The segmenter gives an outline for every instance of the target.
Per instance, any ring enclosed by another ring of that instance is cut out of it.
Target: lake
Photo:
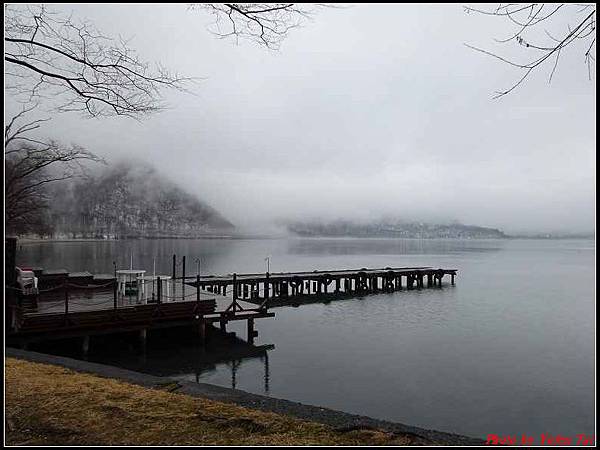
[[[265,355],[204,363],[205,351],[190,339],[162,339],[143,355],[132,346],[111,347],[111,353],[91,345],[89,359],[152,373],[216,384],[413,425],[479,437],[493,434],[560,434],[570,436],[595,432],[595,240],[462,240],[336,239],[292,239],[238,240],[205,239],[201,240],[151,240],[23,243],[18,246],[17,263],[53,269],[112,273],[114,261],[119,268],[128,268],[132,256],[134,266],[152,271],[154,258],[158,272],[171,273],[172,254],[187,256],[187,275],[195,274],[198,266],[203,274],[266,271],[265,257],[269,257],[271,272],[299,270],[425,266],[459,269],[455,287],[446,278],[444,288],[395,292],[274,310],[276,318],[257,320],[258,339],[255,344],[274,344]],[[246,336],[244,323],[229,326],[241,336]]]

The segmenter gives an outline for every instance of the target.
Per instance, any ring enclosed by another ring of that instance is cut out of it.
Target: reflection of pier
[[[89,349],[86,355],[78,338],[36,342],[30,343],[30,350],[58,355],[85,359],[89,361],[121,367],[126,369],[174,379],[194,380],[198,383],[203,383],[207,376],[217,370],[226,377],[221,379],[222,384],[230,384],[234,389],[238,384],[238,369],[247,362],[252,362],[254,367],[252,372],[263,384],[265,393],[269,393],[269,352],[275,348],[273,344],[259,345],[251,344],[236,336],[234,332],[222,333],[218,327],[210,326],[207,330],[206,342],[200,343],[194,330],[189,327],[180,327],[149,330],[145,341],[139,341],[134,333],[126,333],[91,336]],[[262,375],[261,369],[256,367],[257,363],[262,367]]]
[[[269,385],[270,379],[269,362],[269,358],[268,353],[265,352],[265,354],[259,358],[263,364],[264,370],[263,380],[264,382],[264,393],[268,395],[270,391],[270,387]],[[231,388],[236,390],[237,386],[237,369],[242,365],[242,360],[231,360],[228,364],[231,370]],[[198,374],[196,381],[200,382],[199,376]]]

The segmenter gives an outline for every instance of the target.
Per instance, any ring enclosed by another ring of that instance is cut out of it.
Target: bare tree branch
[[[318,4],[262,3],[246,4],[196,4],[192,5],[192,9],[202,9],[212,13],[215,19],[211,32],[220,38],[233,37],[237,43],[240,38],[247,39],[274,50],[278,49],[290,30],[299,27],[314,14],[316,9],[324,5]]]
[[[594,4],[500,4],[493,10],[487,10],[466,6],[464,11],[502,18],[517,26],[517,30],[505,39],[495,40],[500,44],[516,43],[518,47],[526,52],[526,59],[522,62],[479,47],[465,44],[469,48],[492,57],[521,70],[522,74],[519,79],[508,88],[497,92],[494,98],[499,98],[513,91],[523,83],[533,71],[547,63],[551,64],[547,82],[551,82],[556,71],[561,54],[567,47],[571,48],[579,41],[589,41],[585,46],[584,60],[588,69],[588,76],[591,81],[591,67],[595,60],[595,46],[596,8]],[[562,35],[551,34],[548,30],[544,28],[544,35],[538,32],[541,23],[548,27],[552,26],[562,28]]]
[[[164,108],[161,95],[164,88],[185,91],[194,80],[170,72],[158,64],[152,65],[139,59],[133,50],[122,40],[116,41],[103,35],[88,22],[75,20],[58,13],[48,11],[44,5],[5,5],[5,74],[7,78],[6,88],[27,103],[42,96],[58,98],[57,111],[80,111],[92,117],[112,115],[123,115],[139,119]]]
[[[5,127],[5,225],[8,230],[19,233],[30,231],[35,226],[47,228],[43,220],[43,213],[47,206],[47,185],[63,180],[86,175],[86,162],[105,162],[81,146],[76,145],[66,146],[52,140],[46,141],[34,137],[31,133],[49,119],[37,119],[24,122],[25,117],[34,109],[29,106],[13,117]]]

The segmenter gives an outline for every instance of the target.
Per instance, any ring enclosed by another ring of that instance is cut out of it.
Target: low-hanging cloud
[[[515,75],[510,67],[465,48],[464,42],[486,43],[507,31],[485,17],[466,14],[458,5],[366,5],[321,10],[314,20],[293,31],[277,53],[249,44],[216,39],[205,28],[212,18],[181,6],[57,6],[93,21],[108,34],[134,37],[130,44],[147,60],[158,60],[182,74],[203,77],[194,95],[168,93],[170,109],[141,123],[125,119],[85,120],[75,114],[55,116],[51,133],[62,140],[78,142],[111,161],[130,155],[145,160],[222,212],[228,219],[242,227],[255,228],[281,218],[367,219],[388,216],[421,220],[459,221],[516,231],[593,230],[595,218],[595,81],[588,81],[587,69],[577,54],[565,54],[550,85],[545,73],[536,74],[515,92],[498,100],[491,100],[493,91],[510,84]]]

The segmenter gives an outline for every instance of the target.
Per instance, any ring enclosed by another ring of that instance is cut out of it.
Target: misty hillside
[[[339,220],[326,223],[316,222],[296,222],[287,224],[288,231],[299,236],[310,237],[376,237],[429,239],[430,238],[446,238],[469,239],[502,238],[508,237],[498,229],[456,223],[446,224],[435,224],[419,222],[383,221],[362,224],[344,220]]]
[[[59,184],[54,187],[49,204],[49,220],[54,237],[101,237],[105,238],[122,237],[190,237],[222,232],[229,232],[235,227],[217,211],[163,177],[153,167],[128,164],[121,164],[106,167],[101,173],[92,177]]]

